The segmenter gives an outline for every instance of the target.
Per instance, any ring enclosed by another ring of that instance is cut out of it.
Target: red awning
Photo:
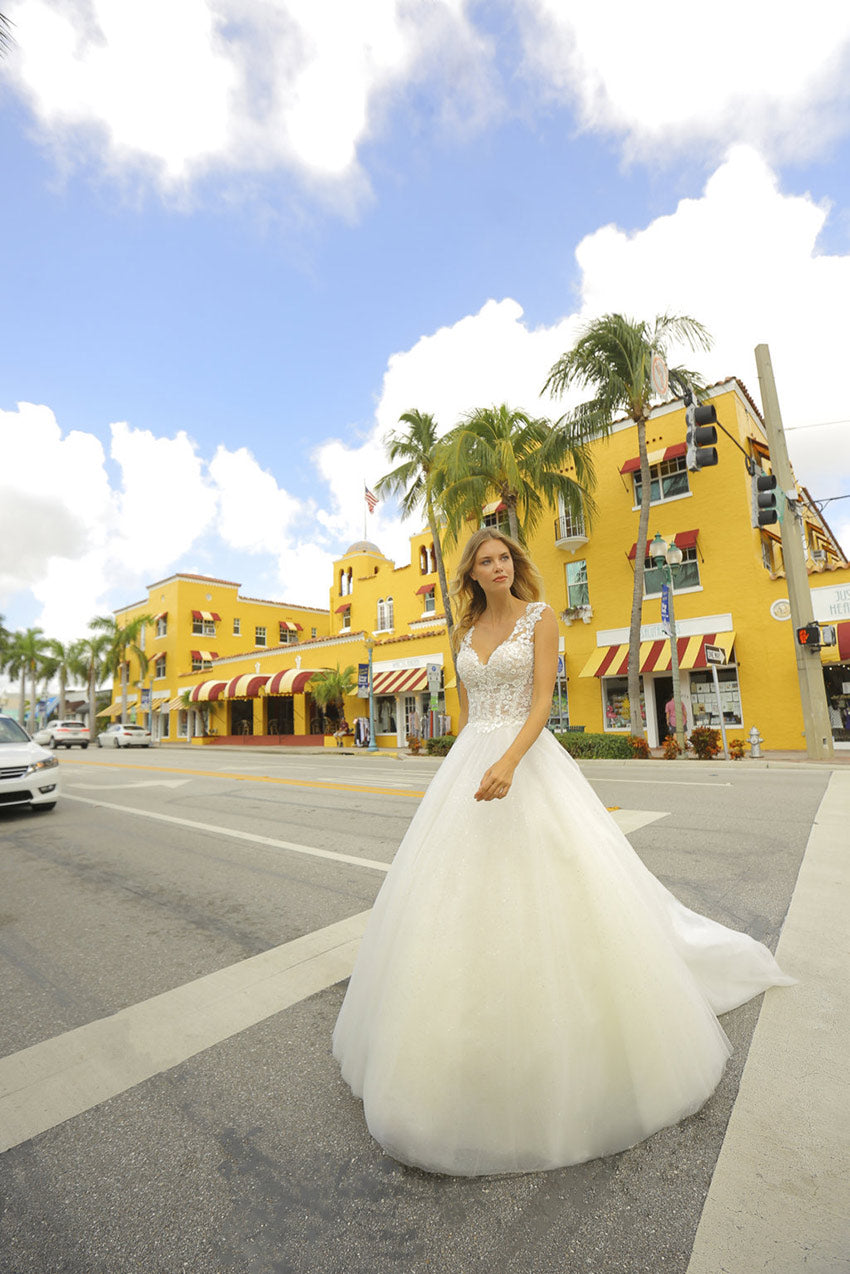
[[[158,613],[154,617],[154,622],[157,622],[161,620],[167,619],[168,611],[163,611]]]
[[[296,622],[292,621],[282,620],[278,622],[282,631],[302,631],[302,626]]]
[[[417,589],[417,595],[420,595],[429,593],[434,592],[435,586],[433,583],[424,585]]]
[[[339,614],[350,610],[351,606],[351,602],[347,603],[344,603],[337,607],[335,613]]]
[[[189,697],[192,702],[215,701],[221,696],[226,684],[224,681],[218,680],[200,683],[192,688]]]
[[[270,678],[266,675],[243,674],[234,678],[226,684],[222,697],[230,699],[235,698],[249,698],[258,697],[259,693],[267,684]]]
[[[680,669],[685,670],[702,669],[708,667],[705,652],[705,645],[719,645],[725,651],[727,664],[730,660],[735,640],[734,630],[677,638],[677,650]],[[625,676],[628,671],[628,659],[629,647],[628,642],[596,649],[579,674],[583,677]],[[642,642],[639,650],[640,673],[667,673],[671,667],[670,639],[665,638]]]
[[[218,659],[219,655],[218,652],[197,650],[192,650],[190,653],[190,657],[195,661],[203,661],[210,662]]]
[[[310,680],[319,670],[315,669],[289,669],[274,674],[268,682],[267,695],[296,694],[302,693]]]
[[[687,447],[685,443],[677,443],[669,447],[648,453],[648,458],[650,465],[658,464],[662,462],[685,456],[687,452]],[[625,474],[640,470],[640,456],[627,460],[620,468],[620,473]]]
[[[193,620],[198,621],[220,622],[220,615],[214,612],[209,612],[198,610],[193,610],[192,613]]]
[[[676,533],[673,541],[677,547],[683,550],[695,547],[699,533],[698,529]],[[637,547],[636,542],[631,545],[628,555],[629,560],[635,560]],[[647,544],[646,557],[650,557],[650,548],[652,541],[648,539]]]
[[[427,667],[373,673],[373,694],[382,695],[417,692],[427,687]]]

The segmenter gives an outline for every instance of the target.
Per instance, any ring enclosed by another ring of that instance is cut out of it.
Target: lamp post
[[[373,657],[374,641],[371,636],[366,639],[365,643],[368,656],[369,713],[369,740],[367,752],[375,752],[379,751],[375,738],[374,703],[373,680]]]
[[[672,567],[680,565],[683,558],[682,550],[673,543],[669,544],[657,532],[650,545],[650,556],[655,568],[661,570],[665,576],[668,590],[668,621],[671,655],[671,664],[675,718],[675,736],[681,752],[685,751],[685,724],[681,693],[680,677],[674,605],[674,589]]]

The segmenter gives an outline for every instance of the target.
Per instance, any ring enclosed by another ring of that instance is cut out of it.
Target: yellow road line
[[[297,780],[278,777],[237,774],[224,771],[212,771],[139,764],[84,760],[80,759],[68,764],[87,766],[94,768],[113,768],[121,770],[133,770],[163,772],[171,774],[228,779],[234,781],[253,782],[331,790],[419,798],[424,797],[424,790],[404,790],[375,786],[335,783],[302,779]]]

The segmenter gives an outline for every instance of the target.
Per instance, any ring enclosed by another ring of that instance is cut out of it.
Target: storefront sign
[[[810,589],[815,621],[824,623],[850,619],[850,585],[838,585]]]

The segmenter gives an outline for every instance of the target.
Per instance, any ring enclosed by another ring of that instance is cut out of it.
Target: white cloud
[[[816,0],[803,11],[789,0],[778,0],[769,7],[732,0],[718,0],[708,9],[674,0],[656,0],[633,6],[610,3],[564,5],[561,0],[521,0],[518,6],[529,82],[576,107],[582,127],[621,135],[632,155],[663,157],[697,141],[714,143],[722,148],[735,141],[751,142],[776,158],[810,158],[846,132],[850,119],[850,10],[843,0]]]
[[[462,0],[373,0],[366,6],[345,0],[211,0],[150,0],[144,5],[128,5],[125,0],[19,0],[9,6],[18,45],[8,62],[44,133],[67,160],[88,130],[103,161],[115,167],[130,164],[150,167],[164,187],[182,186],[209,169],[257,173],[283,166],[320,185],[344,178],[362,186],[357,164],[357,149],[379,126],[393,94],[412,82],[450,86],[452,99],[465,101],[471,114],[484,110],[485,45],[465,19]]]

